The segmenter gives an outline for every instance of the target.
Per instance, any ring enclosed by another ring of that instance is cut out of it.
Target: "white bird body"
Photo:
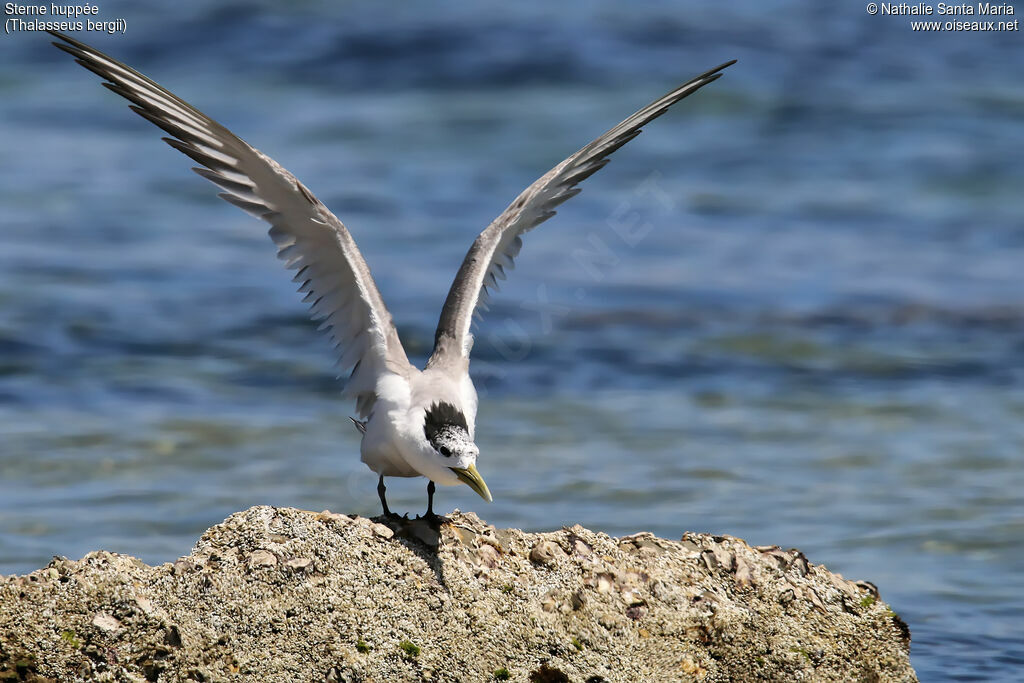
[[[467,370],[458,378],[432,367],[422,371],[415,369],[406,377],[390,373],[381,376],[376,386],[377,398],[373,412],[367,421],[361,445],[361,460],[372,470],[382,476],[409,477],[424,476],[441,485],[456,485],[462,482],[448,467],[437,462],[433,455],[434,449],[425,436],[422,428],[426,412],[432,403],[439,401],[450,403],[466,416],[469,438],[475,438],[475,420],[477,409],[477,393]],[[477,455],[471,451],[461,459],[452,461],[450,466],[467,467]]]
[[[581,191],[576,185],[607,164],[609,155],[640,133],[641,127],[666,111],[670,106],[721,76],[730,61],[686,82],[624,120],[550,170],[518,196],[474,241],[457,273],[443,307],[435,336],[435,345],[425,370],[410,365],[388,310],[367,265],[346,226],[286,169],[186,102],[128,66],[66,35],[49,31],[63,42],[53,44],[74,56],[78,63],[105,79],[104,86],[132,102],[131,109],[173,136],[162,139],[203,166],[192,169],[224,190],[218,196],[272,225],[269,232],[286,267],[293,270],[314,319],[320,319],[341,354],[337,365],[343,371],[352,368],[344,393],[355,400],[361,422],[352,418],[362,433],[361,460],[380,477],[378,490],[385,513],[390,514],[384,495],[384,477],[428,477],[428,515],[432,515],[433,482],[446,485],[465,483],[489,502],[492,496],[475,467],[479,451],[475,443],[477,395],[469,374],[469,358],[473,340],[471,325],[484,306],[488,294],[513,266],[522,245],[522,236],[555,214],[556,207]]]

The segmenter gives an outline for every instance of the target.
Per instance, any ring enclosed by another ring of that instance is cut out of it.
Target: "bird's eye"
[[[446,446],[441,446],[438,450],[442,455],[446,457],[450,457],[451,455],[451,450]]]

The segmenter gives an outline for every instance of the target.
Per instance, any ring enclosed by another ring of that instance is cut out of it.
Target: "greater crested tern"
[[[389,312],[361,254],[346,227],[291,173],[200,111],[134,69],[66,35],[48,31],[61,41],[53,44],[76,58],[76,62],[106,80],[103,85],[132,103],[129,108],[173,136],[161,139],[203,166],[191,169],[223,190],[218,196],[271,225],[269,233],[288,269],[298,270],[293,279],[311,304],[311,313],[340,351],[339,372],[352,368],[343,395],[354,399],[359,419],[351,418],[361,433],[361,460],[379,476],[378,492],[385,516],[392,514],[386,502],[384,477],[428,477],[428,517],[433,517],[434,484],[453,485],[464,483],[490,503],[492,496],[476,465],[475,422],[478,398],[468,370],[473,339],[470,326],[499,278],[504,280],[522,246],[521,236],[556,214],[555,208],[581,191],[576,185],[603,167],[613,152],[638,135],[644,125],[666,112],[669,107],[721,76],[721,71],[736,61],[729,61],[684,83],[622,121],[546,173],[524,191],[475,239],[456,275],[441,312],[431,356],[422,371],[410,364]]]

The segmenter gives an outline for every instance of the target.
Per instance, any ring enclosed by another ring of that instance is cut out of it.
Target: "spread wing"
[[[428,365],[466,363],[472,346],[471,324],[480,309],[486,310],[487,289],[497,287],[497,279],[505,279],[505,270],[512,268],[522,245],[521,236],[554,215],[556,207],[581,191],[576,185],[607,164],[611,154],[639,134],[644,125],[666,112],[672,105],[720,77],[723,69],[733,64],[733,60],[704,73],[683,84],[635,113],[556,166],[520,194],[511,205],[479,235],[467,253],[446,299],[435,335],[434,350]]]
[[[287,268],[297,270],[294,278],[311,306],[312,317],[322,322],[339,352],[339,373],[353,368],[345,392],[357,400],[357,410],[363,418],[373,409],[375,381],[385,371],[406,375],[411,368],[386,306],[364,260],[348,230],[306,187],[284,168],[178,97],[135,70],[70,37],[53,31],[49,32],[64,42],[53,44],[74,56],[79,64],[107,80],[102,84],[133,103],[131,109],[171,135],[162,139],[203,166],[192,169],[224,190],[218,196],[271,225],[269,232]]]

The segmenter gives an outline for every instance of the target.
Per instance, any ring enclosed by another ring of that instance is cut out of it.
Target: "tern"
[[[490,503],[491,493],[476,467],[479,450],[474,440],[478,399],[469,371],[473,322],[500,278],[504,280],[521,248],[523,235],[554,215],[556,207],[581,191],[577,185],[603,167],[611,154],[638,135],[644,125],[665,113],[672,105],[720,77],[734,59],[685,82],[622,121],[547,172],[524,191],[475,239],[458,270],[442,309],[430,358],[422,371],[410,364],[389,312],[360,251],[345,225],[290,172],[182,99],[130,67],[66,35],[49,30],[59,41],[52,44],[75,57],[77,63],[106,80],[103,85],[131,102],[131,109],[172,136],[161,139],[202,166],[191,169],[220,188],[219,197],[270,224],[269,234],[287,268],[293,270],[314,320],[319,320],[340,353],[339,372],[351,370],[342,395],[354,399],[359,419],[351,418],[361,435],[361,459],[379,478],[377,490],[385,516],[394,516],[386,502],[384,477],[427,477],[428,517],[433,518],[434,485],[465,484]]]

